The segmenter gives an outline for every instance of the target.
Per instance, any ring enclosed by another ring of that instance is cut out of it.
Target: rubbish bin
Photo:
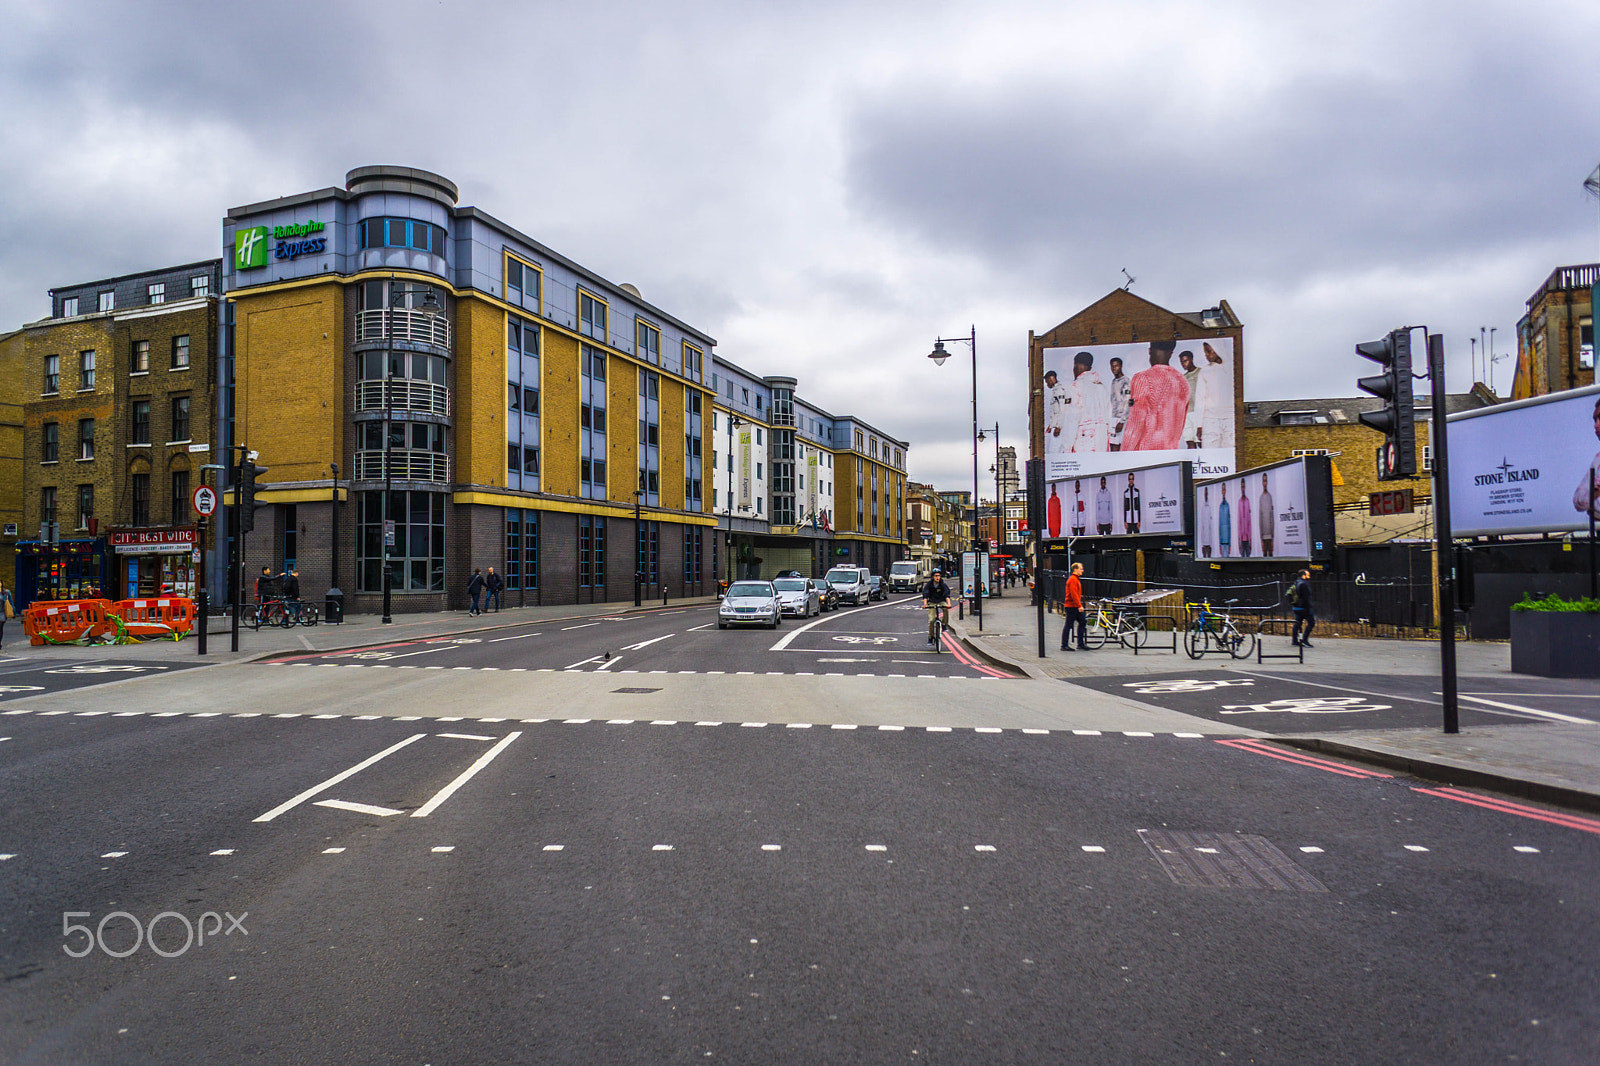
[[[323,616],[323,621],[329,624],[342,624],[343,618],[343,592],[337,588],[331,588],[326,592]]]

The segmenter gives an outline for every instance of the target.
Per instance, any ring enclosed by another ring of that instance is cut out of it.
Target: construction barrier
[[[118,644],[152,638],[169,638],[179,640],[192,629],[196,615],[194,602],[186,597],[160,597],[147,599],[132,599],[120,601],[111,606],[109,613],[118,631]]]
[[[24,631],[33,646],[52,644],[91,643],[108,634],[117,625],[111,620],[112,603],[104,599],[85,600],[37,601],[25,608],[23,619]]]

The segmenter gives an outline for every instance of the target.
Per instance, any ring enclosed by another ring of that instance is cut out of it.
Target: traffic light
[[[1410,330],[1400,329],[1381,340],[1356,344],[1356,352],[1363,357],[1377,362],[1383,369],[1382,374],[1358,379],[1358,388],[1385,401],[1383,410],[1359,413],[1359,422],[1384,433],[1385,443],[1378,453],[1378,474],[1380,481],[1408,478],[1416,474],[1416,465]]]
[[[259,477],[269,469],[258,465],[247,458],[240,463],[238,489],[239,510],[238,515],[240,532],[251,532],[254,528],[254,514]]]

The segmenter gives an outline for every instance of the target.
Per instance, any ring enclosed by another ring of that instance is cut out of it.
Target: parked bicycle
[[[1238,599],[1228,599],[1223,609],[1212,608],[1208,601],[1186,604],[1190,617],[1185,634],[1185,649],[1190,658],[1198,658],[1211,652],[1225,652],[1235,659],[1247,658],[1253,653],[1257,637],[1256,633],[1242,628],[1233,618],[1227,608],[1237,603]]]
[[[1115,606],[1103,600],[1091,605],[1087,620],[1085,634],[1087,647],[1098,648],[1113,640],[1125,647],[1134,648],[1142,647],[1149,638],[1144,615],[1124,606]]]
[[[252,605],[245,621],[257,631],[264,626],[271,627],[291,628],[296,625],[313,626],[320,622],[320,612],[314,603],[301,600],[279,600],[275,599]]]

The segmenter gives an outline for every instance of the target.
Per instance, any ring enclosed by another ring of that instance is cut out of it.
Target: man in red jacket
[[[1065,620],[1061,640],[1061,650],[1072,650],[1071,638],[1074,622],[1076,623],[1078,650],[1087,650],[1086,639],[1086,618],[1083,608],[1081,578],[1084,568],[1082,563],[1074,563],[1066,583],[1064,598],[1064,608]]]

